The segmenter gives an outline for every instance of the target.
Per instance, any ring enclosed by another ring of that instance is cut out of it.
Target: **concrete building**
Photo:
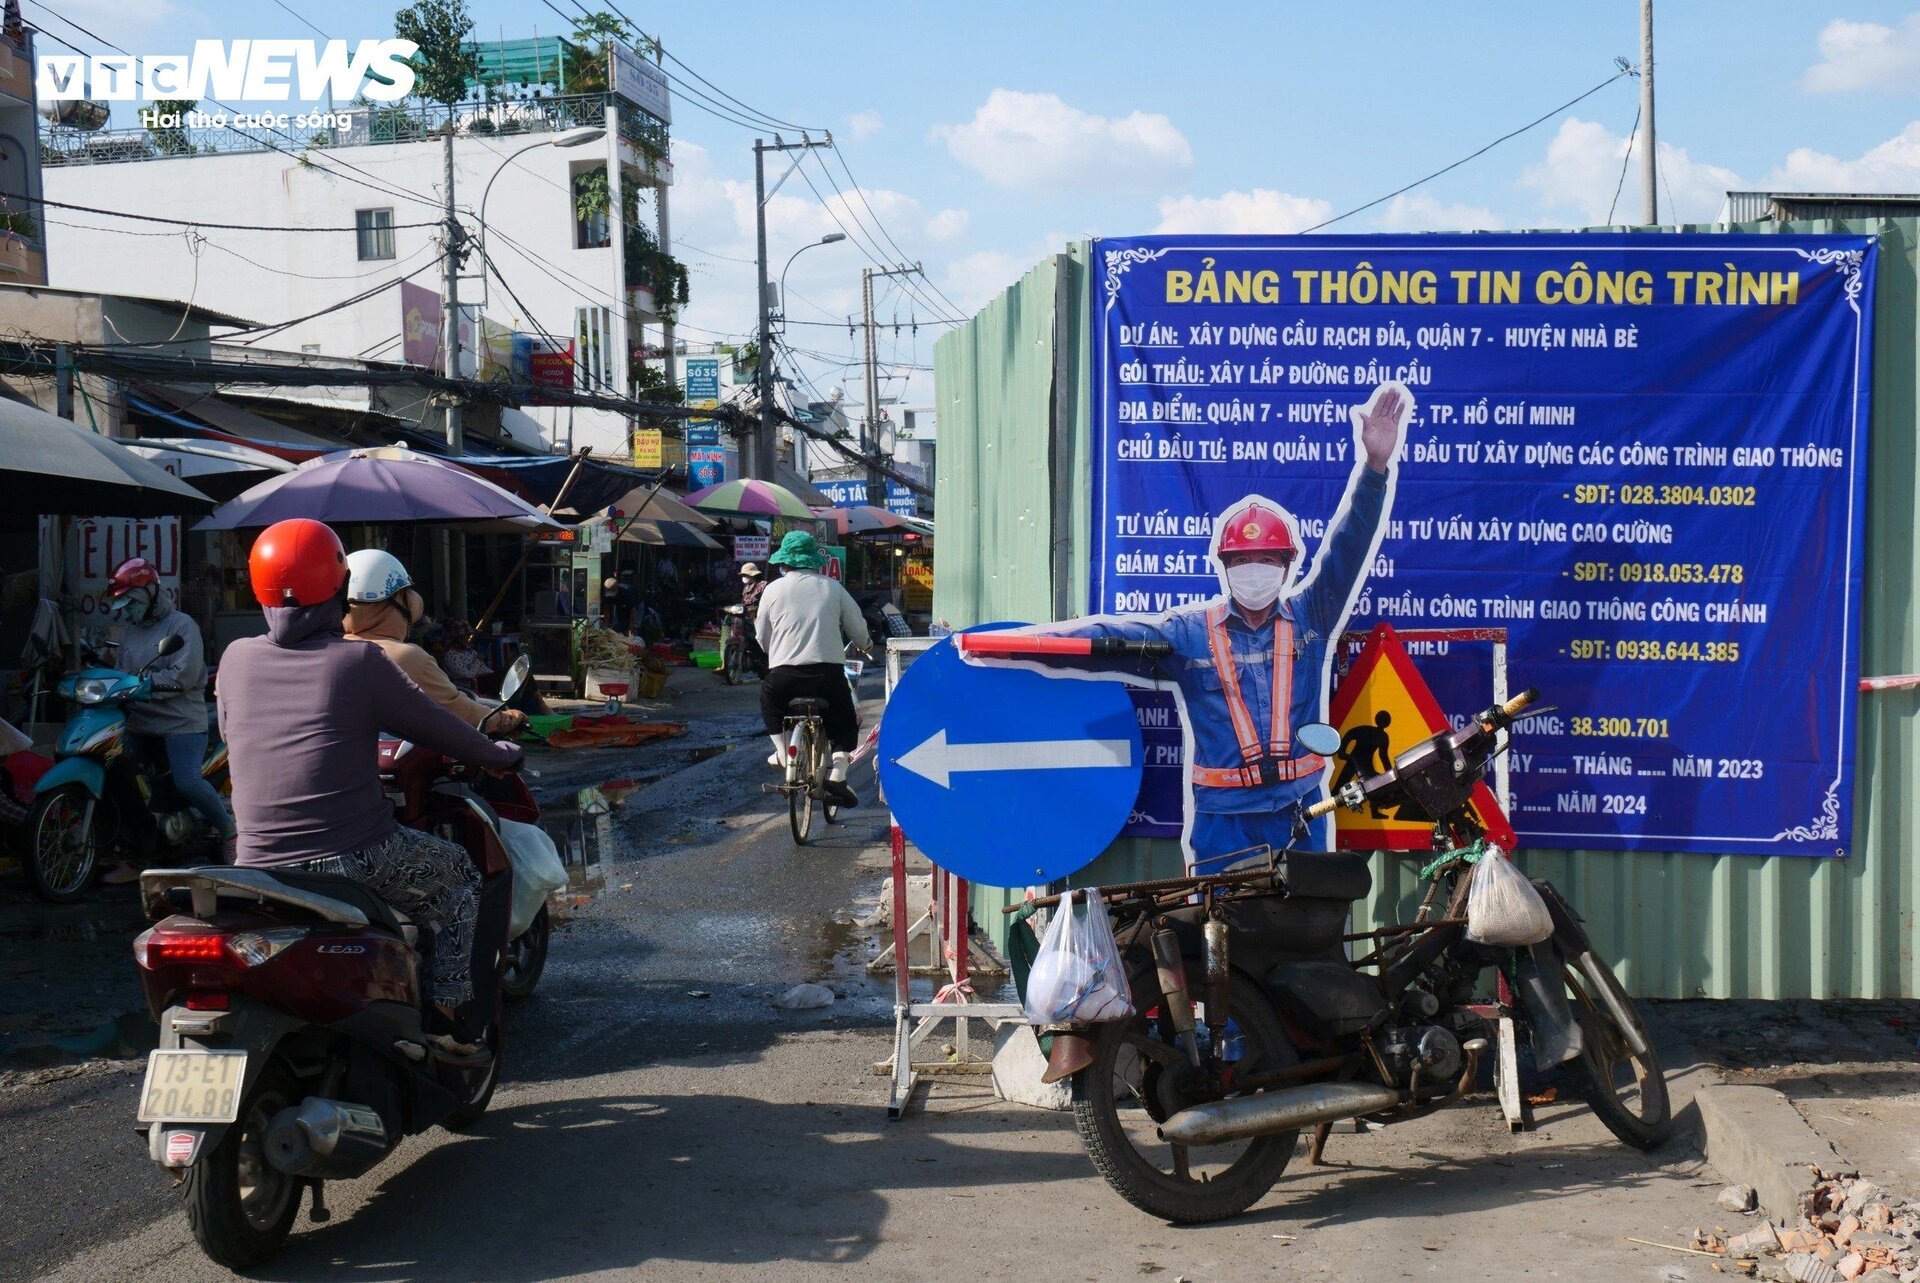
[[[46,243],[37,201],[43,195],[36,100],[34,32],[20,21],[17,4],[8,4],[4,22],[0,22],[0,192],[16,193],[27,199],[17,202],[0,200],[0,284],[44,284],[48,281]]]
[[[504,362],[511,331],[542,347],[573,345],[575,388],[628,396],[653,353],[673,347],[662,319],[681,280],[669,257],[662,203],[671,176],[665,121],[619,92],[552,94],[522,88],[503,101],[496,86],[489,99],[456,106],[410,104],[338,112],[332,120],[270,132],[198,125],[190,115],[174,129],[83,132],[55,127],[44,136],[48,200],[209,224],[246,224],[276,229],[174,228],[57,209],[48,231],[55,284],[105,293],[137,280],[142,291],[287,325],[259,336],[268,347],[338,358],[431,362],[439,308],[446,134],[452,132],[455,198],[473,250],[461,273],[463,371],[485,377],[506,370],[472,354],[488,340]],[[601,454],[628,452],[628,424],[613,412],[537,407],[503,414],[502,428],[518,441],[590,444]],[[591,127],[607,132],[580,145],[573,144]]]

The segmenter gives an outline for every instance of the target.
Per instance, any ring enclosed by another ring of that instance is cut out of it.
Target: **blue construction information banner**
[[[1484,234],[1358,237],[1144,237],[1094,241],[1091,613],[1175,616],[1230,597],[1211,552],[1229,527],[1299,542],[1281,599],[1295,656],[1327,652],[1322,684],[1336,682],[1345,638],[1387,620],[1398,630],[1504,630],[1510,689],[1537,687],[1552,711],[1517,728],[1509,757],[1510,817],[1523,842],[1540,847],[1844,856],[1850,848],[1875,249],[1872,237],[1708,234]],[[1129,833],[1177,836],[1186,804],[1178,704],[1163,693],[1135,691],[1147,760]],[[1492,645],[1455,635],[1408,644],[1419,671],[1455,723],[1491,701]],[[1288,679],[1297,722],[1327,699],[1308,674]],[[1239,682],[1264,700],[1268,671],[1252,664]],[[1272,579],[1244,576],[1256,598]]]

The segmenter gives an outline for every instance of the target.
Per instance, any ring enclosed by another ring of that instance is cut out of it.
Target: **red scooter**
[[[358,1177],[376,1165],[405,1137],[438,1124],[460,1130],[485,1113],[499,1077],[501,999],[508,968],[513,872],[498,832],[498,816],[531,822],[539,812],[519,776],[493,777],[401,741],[381,744],[381,768],[402,823],[462,843],[483,876],[472,972],[477,1010],[493,1012],[485,1049],[470,1058],[441,1052],[423,1034],[428,998],[420,974],[428,937],[357,882],[333,875],[228,867],[147,871],[140,877],[143,902],[156,924],[133,944],[148,1002],[160,1026],[159,1048],[150,1057],[137,1117],[149,1126],[150,1157],[162,1167],[183,1174],[189,1224],[207,1256],[230,1269],[257,1266],[278,1251],[292,1230],[303,1187],[312,1190],[312,1220],[326,1221],[323,1181]]]

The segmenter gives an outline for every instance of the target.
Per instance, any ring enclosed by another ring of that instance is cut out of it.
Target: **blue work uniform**
[[[1351,488],[1348,508],[1323,541],[1316,570],[1307,584],[1279,602],[1271,618],[1256,628],[1230,599],[1191,605],[1145,619],[1076,624],[1044,631],[1063,635],[1168,642],[1174,653],[1151,663],[1151,675],[1180,688],[1188,726],[1194,815],[1189,837],[1195,862],[1261,845],[1284,846],[1291,840],[1291,808],[1319,793],[1325,759],[1294,750],[1292,728],[1324,717],[1323,674],[1356,584],[1362,579],[1385,511],[1387,476],[1362,467]],[[1223,641],[1232,669],[1224,675],[1215,654]]]

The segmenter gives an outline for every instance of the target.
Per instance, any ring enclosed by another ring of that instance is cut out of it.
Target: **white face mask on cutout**
[[[1255,562],[1232,565],[1225,570],[1226,586],[1234,601],[1245,609],[1256,611],[1266,609],[1275,603],[1291,576],[1291,567]]]

